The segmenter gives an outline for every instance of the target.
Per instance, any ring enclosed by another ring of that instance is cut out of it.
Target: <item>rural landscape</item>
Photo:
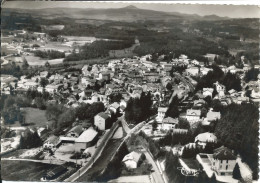
[[[242,183],[258,182],[258,166],[260,80],[259,37],[259,13],[253,17],[220,15],[225,8],[216,5],[219,14],[199,14],[183,13],[179,4],[180,11],[167,11],[144,4],[120,3],[115,8],[113,3],[97,3],[88,7],[88,2],[82,2],[72,7],[66,6],[66,2],[24,2],[22,5],[14,2],[7,2],[2,6],[1,19],[1,96],[0,100],[1,122],[1,181],[68,182],[169,183]],[[182,9],[196,9],[194,5],[185,5]],[[253,11],[255,7],[245,6],[244,8]],[[243,7],[228,6],[235,10]],[[206,9],[211,6],[198,5]],[[47,3],[53,4],[51,8]]]

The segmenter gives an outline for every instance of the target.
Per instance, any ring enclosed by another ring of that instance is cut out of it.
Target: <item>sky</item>
[[[216,15],[224,17],[226,16],[232,18],[260,18],[260,10],[259,6],[253,5],[196,5],[174,4],[152,3],[135,3],[129,2],[131,3],[113,2],[71,2],[67,1],[63,2],[57,1],[8,1],[3,4],[1,8],[14,8],[31,9],[54,8],[58,7],[85,8],[121,8],[129,5],[133,5],[141,9],[149,9],[159,11],[172,12],[176,12],[188,14],[197,14],[202,16],[215,14]]]

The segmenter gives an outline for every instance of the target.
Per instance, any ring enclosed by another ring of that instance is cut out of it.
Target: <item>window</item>
[[[225,175],[225,173],[221,172],[221,175]]]
[[[221,164],[223,161],[224,160],[221,160]]]
[[[226,171],[228,169],[228,165],[226,165]]]
[[[222,167],[222,165],[220,165],[220,170]]]
[[[226,163],[228,163],[228,160],[226,160]]]

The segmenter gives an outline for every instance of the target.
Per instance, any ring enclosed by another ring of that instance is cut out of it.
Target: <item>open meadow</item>
[[[26,161],[18,161],[6,160],[2,160],[1,163],[1,178],[2,180],[11,181],[19,180],[28,181],[40,181],[43,175],[51,169],[58,166],[59,165],[54,165],[41,163]]]

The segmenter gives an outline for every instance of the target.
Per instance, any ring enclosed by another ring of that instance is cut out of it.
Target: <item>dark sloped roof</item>
[[[109,118],[109,115],[104,112],[99,112],[101,113],[96,114],[105,119],[107,119]]]
[[[222,146],[221,147],[214,150],[214,152],[213,156],[215,159],[224,160],[236,160],[236,157],[229,148]]]

